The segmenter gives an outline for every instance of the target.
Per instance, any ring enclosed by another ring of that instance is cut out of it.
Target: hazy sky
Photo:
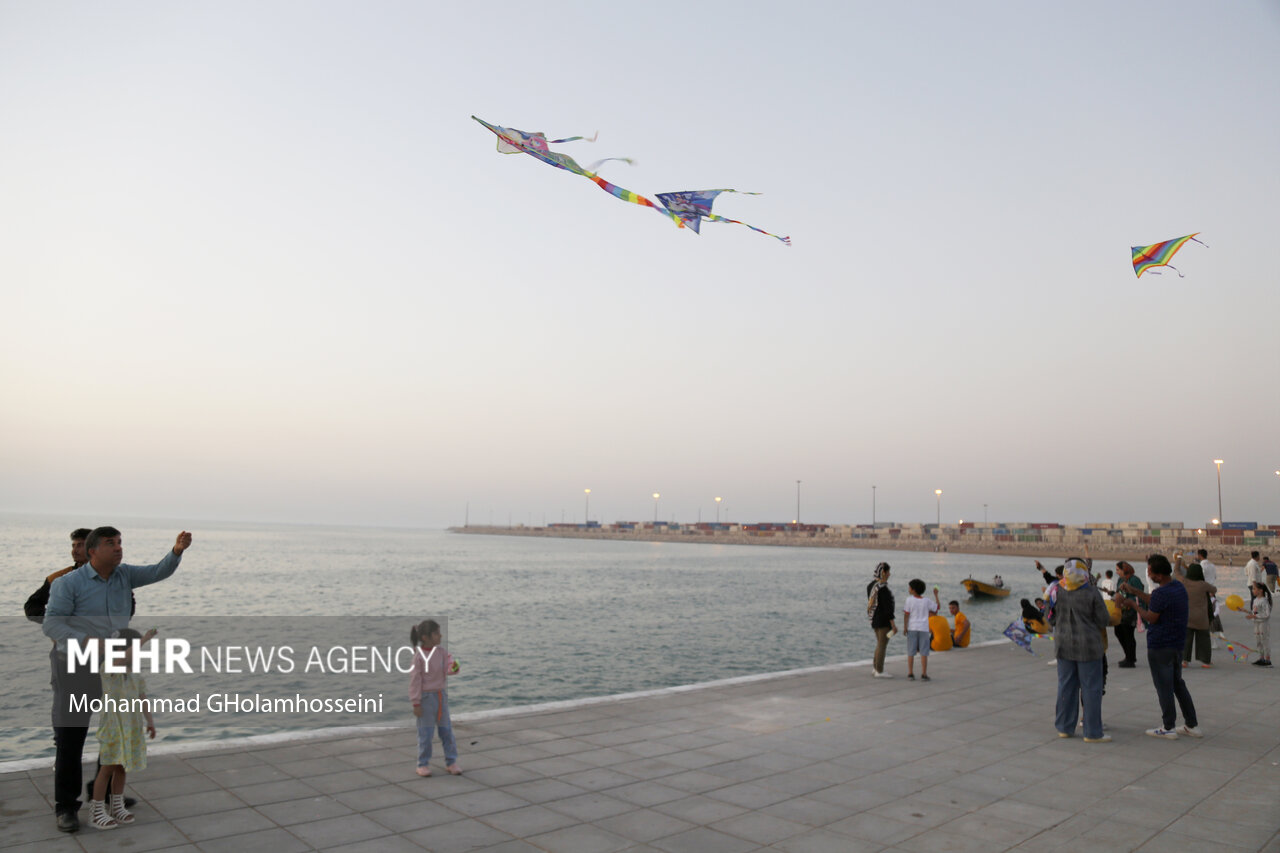
[[[714,518],[716,494],[733,520],[791,520],[800,478],[803,521],[869,522],[874,483],[879,520],[933,521],[940,487],[943,518],[1039,521],[1145,520],[1203,522],[1218,513],[1214,458],[1221,458],[1225,518],[1280,522],[1280,295],[1280,165],[1280,2],[1153,2],[457,3],[49,3],[0,1],[0,510],[209,519],[435,526],[471,522],[581,520],[588,486],[593,519],[651,519],[657,490],[661,518]],[[471,116],[556,138],[599,131],[599,141],[558,147],[583,162],[628,155],[638,162],[604,166],[610,180],[641,193],[729,187],[764,195],[720,197],[716,212],[794,238],[792,249],[739,226],[706,224],[700,236],[523,155],[504,156]],[[1129,248],[1199,231],[1210,249],[1190,242],[1165,274],[1134,279]]]

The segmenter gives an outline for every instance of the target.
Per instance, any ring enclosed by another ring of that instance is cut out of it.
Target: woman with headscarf
[[[1104,670],[1103,632],[1109,622],[1109,615],[1099,591],[1091,584],[1088,566],[1083,560],[1071,559],[1066,561],[1062,578],[1057,585],[1056,603],[1050,620],[1053,630],[1057,663],[1058,685],[1055,724],[1060,737],[1070,737],[1074,734],[1082,707],[1085,743],[1106,743],[1111,738],[1103,733],[1101,710]]]
[[[873,675],[878,678],[893,678],[891,674],[884,672],[884,662],[889,639],[897,630],[896,626],[894,597],[888,586],[890,567],[887,562],[880,562],[875,569],[873,577],[867,588],[867,612],[876,635],[876,648],[873,660]]]
[[[1211,652],[1210,623],[1212,609],[1209,600],[1218,591],[1215,585],[1206,582],[1202,566],[1198,563],[1192,563],[1183,571],[1181,558],[1175,557],[1174,578],[1186,588],[1188,600],[1187,630],[1182,665],[1187,668],[1191,660],[1194,646],[1195,656],[1203,668],[1211,668]]]

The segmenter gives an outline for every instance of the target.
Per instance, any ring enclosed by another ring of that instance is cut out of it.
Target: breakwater
[[[546,526],[466,526],[449,528],[450,532],[470,534],[688,543],[843,548],[993,554],[1010,556],[1051,557],[1086,553],[1094,557],[1143,561],[1147,554],[1206,549],[1214,562],[1229,565],[1245,562],[1251,550],[1280,557],[1280,525],[1203,528],[1186,528],[1182,523],[1134,522],[1067,525],[1054,523],[892,524],[863,525],[749,524],[707,523],[694,524],[617,522],[605,525],[594,522],[587,524],[554,524]]]

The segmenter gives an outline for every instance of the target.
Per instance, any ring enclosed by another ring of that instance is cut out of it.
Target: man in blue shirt
[[[1188,610],[1188,594],[1182,584],[1173,579],[1171,564],[1161,553],[1148,556],[1148,574],[1154,588],[1151,593],[1132,591],[1140,604],[1131,599],[1121,600],[1121,606],[1134,609],[1147,624],[1148,662],[1162,713],[1162,726],[1146,731],[1149,736],[1176,740],[1179,734],[1197,738],[1202,737],[1191,695],[1182,678],[1181,658],[1186,639]],[[1176,718],[1175,698],[1184,718],[1184,725],[1175,730]]]
[[[106,640],[128,626],[132,609],[132,589],[166,579],[174,573],[192,539],[190,532],[180,532],[171,551],[157,564],[144,567],[123,564],[122,533],[113,527],[99,527],[89,534],[85,543],[89,561],[53,581],[41,630],[55,642],[53,673],[54,704],[52,713],[56,747],[55,770],[55,812],[59,831],[72,832],[79,830],[79,819],[82,753],[91,714],[86,710],[73,710],[71,697],[83,695],[91,700],[101,697],[100,675],[80,667],[73,673],[68,666],[67,640],[74,638],[82,643],[98,643],[100,656]]]

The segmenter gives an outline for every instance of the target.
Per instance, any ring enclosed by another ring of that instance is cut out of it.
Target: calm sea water
[[[1028,558],[804,548],[594,541],[450,534],[445,531],[295,526],[122,519],[111,521],[124,532],[126,563],[150,565],[166,553],[179,529],[193,530],[195,542],[172,579],[137,590],[136,628],[160,626],[163,635],[212,636],[225,626],[255,642],[280,642],[279,633],[325,635],[334,643],[350,643],[355,635],[404,645],[411,623],[428,617],[447,622],[447,645],[464,669],[450,684],[450,703],[455,713],[664,687],[867,658],[875,641],[864,614],[866,585],[876,561],[887,558],[894,568],[892,587],[900,603],[913,576],[940,587],[943,603],[957,597],[974,623],[974,641],[997,638],[1018,612],[1018,597],[1032,597],[1042,586]],[[69,532],[84,519],[0,514],[4,542],[0,670],[5,686],[5,716],[0,722],[0,761],[51,755],[48,641],[21,613],[22,604],[47,573],[69,564]],[[289,718],[274,715],[247,721],[223,718],[189,723],[157,719],[162,740],[209,740],[290,728]],[[406,705],[407,677],[394,673],[326,684],[336,690],[385,691],[389,704]],[[986,579],[1001,573],[1015,593],[1004,601],[965,602],[960,580],[971,575]],[[276,674],[267,686],[278,691],[303,689],[301,680]],[[163,675],[149,679],[152,696],[164,689]],[[906,651],[900,636],[890,646],[891,655]]]

